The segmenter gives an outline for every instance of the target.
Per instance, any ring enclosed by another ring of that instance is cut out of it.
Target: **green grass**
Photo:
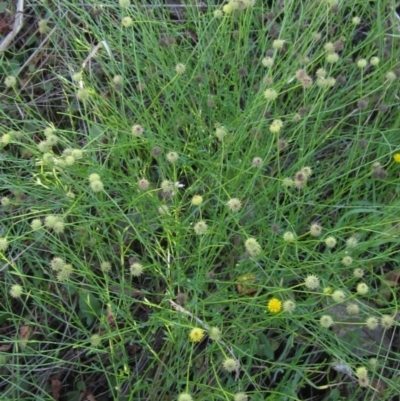
[[[18,80],[14,87],[1,86],[1,224],[0,391],[4,400],[108,400],[175,399],[187,392],[196,400],[232,400],[237,393],[245,392],[251,400],[396,400],[400,391],[399,358],[399,212],[400,166],[392,158],[399,150],[399,35],[393,0],[340,2],[335,10],[324,1],[286,1],[284,10],[257,0],[255,6],[216,18],[214,1],[201,10],[188,0],[183,21],[175,21],[164,6],[120,8],[114,1],[88,1],[85,6],[48,1],[35,6],[34,26],[44,17],[48,22],[48,33],[30,32],[27,43],[18,42],[1,58],[1,72]],[[343,45],[338,63],[328,64],[324,45],[341,40]],[[266,306],[271,299],[296,302],[295,311],[270,312]],[[368,329],[365,319],[393,316],[393,327]],[[322,68],[337,81],[332,88],[318,86],[316,71]],[[298,188],[286,185],[306,166],[313,172]],[[246,250],[245,241],[254,237],[262,250],[252,257]],[[199,344],[189,340],[192,328],[204,329],[207,335]],[[224,359],[235,358],[241,366],[234,373],[223,370]],[[94,192],[89,181],[90,174],[99,174],[104,189]],[[310,274],[319,277],[320,287],[313,290],[303,284]],[[302,68],[314,81],[305,89],[297,77]],[[356,372],[361,367],[368,368],[368,383],[361,387]],[[54,258],[62,258],[73,272],[51,268]],[[243,205],[238,212],[231,211],[226,202],[237,197]],[[198,236],[193,227],[202,220],[208,225],[206,233]],[[176,185],[172,194],[159,189],[165,179]],[[324,314],[332,317],[334,325],[326,329],[319,323]],[[271,102],[264,98],[265,89],[275,89],[279,96]],[[140,262],[144,274],[132,276],[130,265]],[[359,314],[349,315],[345,309],[351,302],[359,305]],[[207,336],[211,326],[222,331],[218,341]],[[313,222],[323,226],[320,236],[309,235]],[[279,132],[269,132],[274,119],[284,122]],[[136,123],[144,128],[143,135],[135,136],[130,132]],[[343,290],[345,299],[337,303],[330,293]],[[366,295],[356,293],[360,281],[369,285]],[[121,18],[131,16],[133,27],[121,27]],[[284,50],[273,49],[274,39],[285,40]],[[166,159],[169,152],[177,152],[180,158],[173,164]],[[324,241],[332,235],[338,243],[330,250]],[[52,216],[58,216],[58,229],[48,228]],[[273,66],[265,68],[261,60],[272,56]],[[148,179],[150,187],[141,191],[138,181]],[[187,67],[183,75],[174,70],[179,62]],[[40,49],[25,67],[24,63],[41,42]],[[191,203],[194,195],[203,196],[200,206]],[[366,59],[369,66],[360,70],[357,60]],[[222,126],[226,135],[220,141],[215,134]],[[294,241],[284,241],[286,231],[295,234]],[[358,239],[355,247],[345,245],[350,237]],[[374,56],[381,60],[375,67],[368,62]],[[349,267],[342,263],[345,256],[353,258]],[[263,159],[260,167],[252,165],[255,157]],[[361,17],[361,25],[353,25],[352,17]],[[355,269],[362,269],[363,278],[354,276]],[[389,72],[396,74],[392,82],[385,75]],[[31,225],[38,218],[42,227]],[[100,268],[109,261],[110,270]],[[79,72],[83,79],[73,80]]]

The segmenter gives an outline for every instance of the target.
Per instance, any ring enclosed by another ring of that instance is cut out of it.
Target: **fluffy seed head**
[[[7,76],[4,81],[5,86],[8,88],[16,86],[17,82],[17,79],[13,76]]]
[[[331,53],[327,55],[326,60],[329,64],[333,64],[339,61],[339,56],[338,54],[334,52],[335,53]]]
[[[75,158],[72,156],[66,156],[65,159],[66,165],[70,166],[74,164],[75,162]]]
[[[270,57],[264,57],[262,60],[262,64],[264,67],[269,68],[273,66],[273,59]]]
[[[72,78],[74,82],[78,82],[82,80],[82,73],[80,72],[76,72],[78,73],[74,73],[72,77]]]
[[[310,235],[314,237],[317,237],[321,235],[322,231],[322,226],[318,223],[312,223],[310,227]]]
[[[291,242],[295,240],[295,238],[296,238],[294,233],[289,231],[288,231],[283,234],[283,240],[286,242]]]
[[[318,32],[315,32],[312,34],[313,40],[318,41],[322,38],[322,34]]]
[[[50,28],[49,27],[47,24],[47,20],[43,19],[38,22],[39,31],[42,35],[49,31]]]
[[[255,167],[261,167],[263,162],[262,158],[258,157],[254,157],[252,161],[252,166]]]
[[[98,347],[101,343],[101,339],[100,335],[97,334],[93,334],[90,339],[91,345],[94,347]]]
[[[294,301],[290,300],[285,300],[283,304],[283,310],[288,313],[293,313],[296,308],[296,305]]]
[[[169,193],[173,193],[175,188],[174,183],[168,180],[163,180],[161,184],[161,188],[164,192]]]
[[[370,383],[369,378],[367,377],[363,378],[359,378],[358,380],[358,383],[360,387],[368,387]]]
[[[353,258],[352,257],[347,255],[342,258],[342,264],[345,266],[350,266],[352,264],[353,260]]]
[[[332,53],[335,52],[335,45],[331,42],[329,42],[324,45],[325,52],[326,50],[328,53]]]
[[[331,294],[332,298],[335,302],[339,303],[344,301],[346,297],[344,292],[340,290],[336,290]]]
[[[368,329],[373,330],[377,328],[379,324],[379,322],[377,318],[373,317],[370,317],[366,319],[366,325]]]
[[[58,220],[54,225],[53,230],[55,233],[59,234],[63,232],[64,232],[64,227],[65,229],[64,222],[62,220]]]
[[[232,358],[226,358],[222,364],[223,368],[228,372],[232,372],[236,370],[238,368],[238,364],[236,360]]]
[[[139,136],[143,135],[144,131],[144,129],[141,125],[137,124],[132,126],[131,131],[132,135],[139,137]]]
[[[332,249],[333,248],[337,245],[337,240],[332,236],[328,236],[325,240],[325,244],[328,248]]]
[[[264,92],[264,98],[268,101],[274,101],[278,96],[278,92],[276,90],[272,89],[266,89]]]
[[[99,180],[95,181],[90,182],[90,186],[93,192],[97,193],[102,191],[104,188],[104,187],[103,183]]]
[[[177,152],[171,151],[166,154],[166,157],[167,161],[173,164],[177,162],[179,159],[179,154]]]
[[[221,337],[221,330],[219,328],[215,327],[211,327],[209,330],[209,338],[215,341],[219,340]]]
[[[363,367],[358,367],[355,372],[356,376],[360,379],[360,378],[364,378],[368,377],[368,371],[365,367],[361,366]]]
[[[370,64],[373,66],[377,66],[379,64],[380,60],[378,57],[372,57],[370,60]]]
[[[330,77],[326,78],[326,83],[327,87],[331,88],[331,87],[335,86],[336,82],[336,79],[333,77]]]
[[[359,25],[361,21],[361,18],[356,16],[357,17],[353,17],[352,22],[353,25]]]
[[[289,188],[294,187],[295,185],[295,183],[293,179],[287,177],[283,179],[282,184],[284,187]]]
[[[378,361],[377,358],[370,358],[368,362],[369,366],[372,370],[375,370],[376,369],[378,365]]]
[[[388,329],[392,327],[394,324],[394,320],[393,316],[389,315],[383,315],[381,318],[381,325],[384,329]]]
[[[186,70],[186,66],[182,63],[178,63],[175,67],[175,72],[179,75],[180,75],[184,74]]]
[[[123,27],[128,28],[132,27],[134,23],[132,18],[130,17],[124,17],[123,19],[122,17],[121,23]]]
[[[359,59],[357,62],[357,67],[361,69],[364,69],[367,65],[368,64],[367,60],[363,59]]]
[[[283,122],[279,119],[275,120],[274,120],[269,127],[270,132],[273,133],[279,133],[283,126]]]
[[[165,215],[169,213],[169,207],[167,205],[163,205],[158,208],[158,213],[161,215]]]
[[[355,268],[357,269],[354,269],[353,273],[354,277],[358,278],[362,278],[364,275],[364,270],[360,268]]]
[[[89,175],[89,182],[100,181],[100,176],[97,174],[95,173],[93,173]]]
[[[234,396],[234,401],[246,401],[248,400],[248,396],[245,393],[241,392],[240,393],[236,393]]]
[[[62,270],[63,268],[66,264],[65,260],[59,257],[56,257],[51,260],[50,265],[53,270],[56,271]]]
[[[42,221],[39,219],[33,219],[31,222],[30,227],[31,225],[32,230],[37,231],[35,230],[39,230],[42,226]]]
[[[308,166],[303,167],[300,171],[301,171],[301,172],[305,177],[307,179],[311,176],[313,172],[311,168]]]
[[[11,202],[10,198],[6,196],[6,197],[1,198],[1,205],[4,207],[8,207],[11,203]]]
[[[20,298],[23,293],[23,288],[22,286],[18,284],[13,284],[15,285],[12,285],[9,291],[10,296],[14,298]]]
[[[0,251],[5,252],[8,247],[8,241],[7,239],[3,237],[4,238],[0,238]]]
[[[138,186],[140,190],[144,190],[143,191],[148,189],[150,185],[149,181],[145,179],[140,179],[138,182]]]
[[[320,280],[317,276],[313,275],[308,275],[305,280],[304,283],[305,287],[311,290],[316,290],[319,288],[320,284]]]
[[[233,212],[237,212],[241,209],[242,205],[241,201],[237,198],[233,198],[229,200],[226,205],[227,205],[229,209]]]
[[[356,290],[359,295],[366,295],[368,293],[369,289],[367,284],[363,283],[359,283],[357,286]]]
[[[193,398],[190,394],[186,393],[181,393],[180,395],[179,393],[179,397],[178,395],[177,401],[193,401]]]
[[[223,16],[223,12],[220,10],[215,10],[213,16],[214,14],[214,18],[219,19],[221,19]]]
[[[100,267],[101,271],[105,273],[107,273],[111,271],[111,263],[107,261],[103,261],[102,263],[101,261]]]
[[[350,315],[355,315],[359,314],[360,310],[358,305],[355,303],[349,303],[346,308],[347,313]]]
[[[57,221],[58,217],[54,215],[49,215],[45,217],[45,226],[48,228],[53,228],[55,224]]]
[[[349,248],[353,248],[357,246],[358,244],[358,240],[357,235],[353,235],[349,237],[346,242],[346,246]]]
[[[120,88],[122,83],[123,79],[121,75],[115,75],[112,80],[113,80],[113,82],[116,88]]]
[[[119,0],[119,5],[124,8],[129,7],[130,5],[130,0]]]
[[[73,268],[71,264],[65,264],[61,270],[59,270],[56,276],[57,280],[61,282],[64,282],[68,280],[72,274],[73,272]]]
[[[81,101],[84,102],[89,99],[90,95],[89,91],[85,88],[79,88],[76,94],[77,98]]]
[[[253,257],[259,255],[261,252],[261,247],[255,238],[248,238],[245,242],[245,247],[247,252]]]
[[[322,317],[321,315],[320,321],[319,321],[322,327],[326,328],[330,328],[333,324],[334,323],[332,317],[329,315],[323,315]]]
[[[218,126],[215,131],[215,136],[219,139],[217,140],[222,141],[225,137],[227,134],[227,132],[224,126]]]
[[[43,153],[49,151],[51,148],[51,144],[47,141],[40,141],[37,145],[38,150]]]
[[[193,228],[194,232],[198,235],[202,235],[206,234],[208,228],[207,224],[203,221],[200,221],[196,223]]]
[[[200,205],[203,201],[203,197],[199,195],[195,195],[194,197],[193,195],[192,202],[191,200],[192,205],[196,206]]]
[[[136,262],[130,265],[130,272],[132,276],[139,277],[143,272],[143,267],[140,263]]]
[[[283,48],[285,43],[285,40],[282,40],[278,39],[273,41],[272,46],[273,48],[279,50]]]
[[[223,12],[226,14],[230,14],[236,9],[231,5],[233,4],[229,3],[223,6]]]
[[[390,82],[391,82],[395,81],[397,77],[395,72],[391,71],[390,71],[386,73],[385,78]]]

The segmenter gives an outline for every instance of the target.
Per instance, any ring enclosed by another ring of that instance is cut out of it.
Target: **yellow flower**
[[[195,328],[190,331],[189,336],[190,340],[194,342],[201,342],[205,335],[205,331],[203,329],[197,328]]]
[[[272,313],[278,313],[282,308],[282,303],[279,299],[275,298],[273,298],[268,302],[267,309]]]
[[[400,163],[400,153],[395,153],[393,156],[393,158],[396,163]]]

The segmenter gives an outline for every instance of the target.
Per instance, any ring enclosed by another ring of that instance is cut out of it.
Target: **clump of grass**
[[[349,400],[392,399],[398,395],[399,328],[397,255],[400,208],[396,199],[399,176],[398,116],[399,52],[396,34],[397,19],[388,0],[370,4],[329,0],[275,4],[246,0],[167,8],[122,0],[101,6],[91,0],[82,8],[69,3],[57,8],[50,2],[35,8],[37,19],[31,41],[44,47],[35,58],[41,67],[25,66],[30,48],[19,42],[3,58],[3,98],[1,144],[2,167],[0,247],[2,282],[0,324],[3,346],[0,352],[1,392],[7,400],[53,398],[59,381],[60,399],[73,400],[83,391],[88,398],[109,400],[155,398],[189,401],[200,399],[303,399],[336,400],[346,391]]]

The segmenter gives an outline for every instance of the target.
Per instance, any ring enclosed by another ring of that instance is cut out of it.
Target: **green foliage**
[[[1,190],[0,256],[1,261],[0,362],[0,390],[6,399],[43,399],[78,400],[84,394],[97,400],[177,399],[180,393],[198,399],[231,400],[244,391],[251,400],[341,400],[391,399],[399,393],[399,338],[398,271],[400,171],[398,133],[399,48],[397,34],[398,21],[390,1],[337,3],[330,0],[273,2],[242,2],[234,12],[210,0],[204,8],[186,0],[181,8],[166,7],[160,2],[122,7],[115,1],[60,4],[49,0],[33,6],[37,22],[46,19],[47,32],[29,31],[25,42],[18,39],[3,57],[2,76],[16,76],[16,86],[2,84],[0,148]],[[222,335],[197,341],[188,334],[196,327],[209,333],[211,327],[218,328]],[[241,365],[229,374],[221,364],[231,357]],[[339,59],[333,64],[326,60],[332,43]],[[379,327],[372,331],[365,323],[370,316],[378,319]],[[334,321],[330,328],[321,327],[320,318],[327,315]],[[359,305],[359,314],[348,314],[349,303]],[[356,293],[360,281],[369,286],[365,294]],[[363,365],[368,371],[367,379],[356,374]],[[356,65],[359,58],[369,61],[365,69]],[[10,290],[15,283],[22,287],[22,294]],[[267,310],[269,300],[276,298],[275,308]],[[344,301],[330,295],[342,290]],[[324,241],[334,236],[331,249]]]

